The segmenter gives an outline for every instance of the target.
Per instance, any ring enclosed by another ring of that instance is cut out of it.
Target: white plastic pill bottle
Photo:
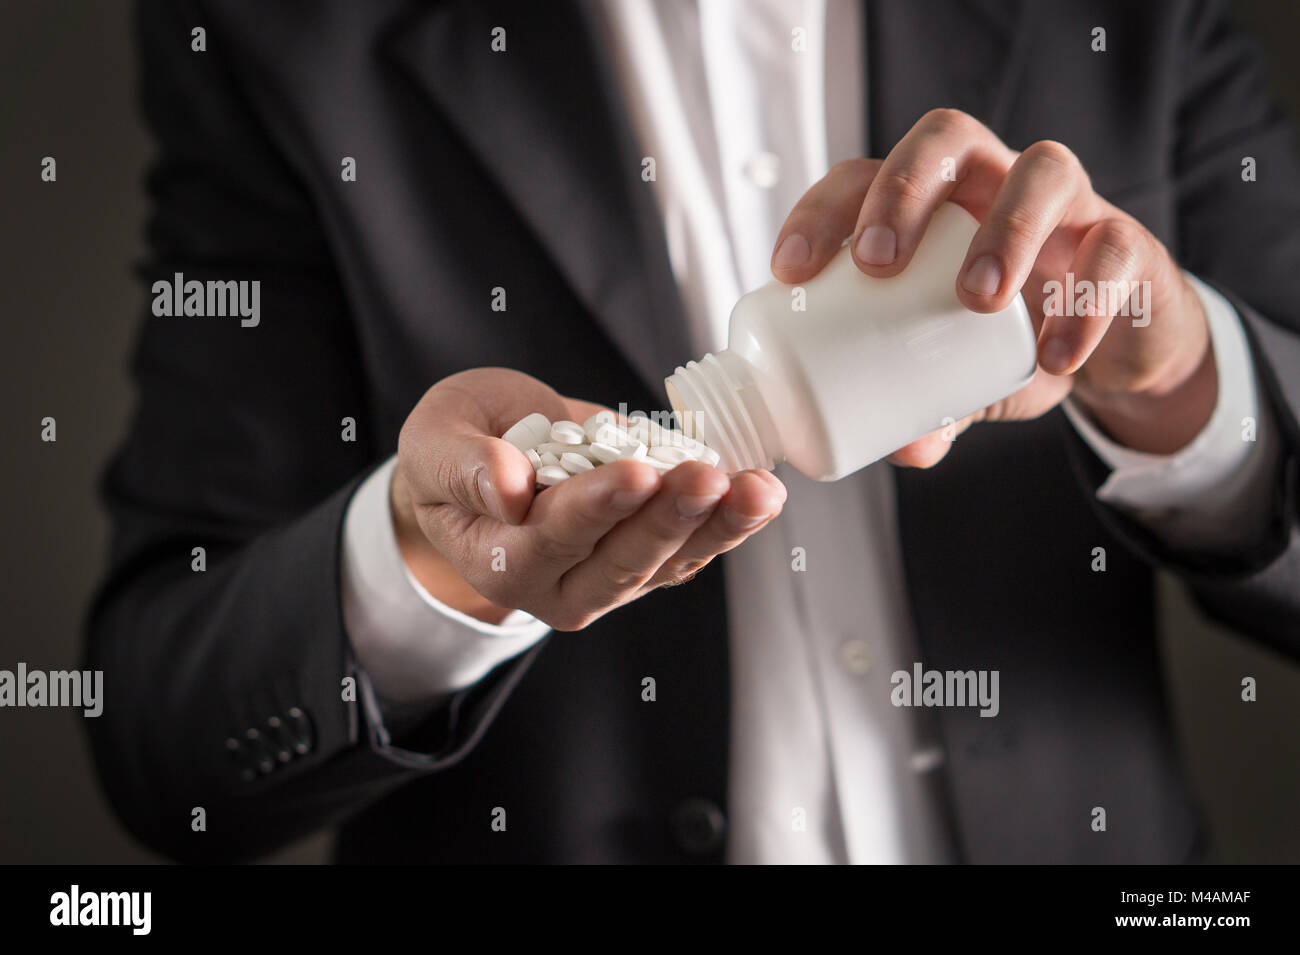
[[[972,313],[956,298],[956,278],[978,222],[961,207],[946,202],[936,213],[911,262],[899,276],[883,279],[867,276],[856,267],[847,244],[815,278],[797,287],[773,281],[741,298],[731,313],[728,348],[678,368],[665,382],[669,400],[684,432],[704,441],[720,454],[723,471],[772,467],[783,459],[812,479],[837,480],[880,459],[925,434],[937,430],[1018,390],[1032,378],[1037,363],[1035,334],[1021,295],[1000,313]]]

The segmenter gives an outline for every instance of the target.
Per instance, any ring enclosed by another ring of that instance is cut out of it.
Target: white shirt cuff
[[[1172,544],[1190,548],[1231,550],[1256,538],[1270,517],[1271,487],[1278,450],[1276,426],[1267,402],[1261,400],[1249,347],[1237,312],[1221,294],[1186,272],[1205,309],[1218,380],[1218,396],[1214,410],[1204,428],[1185,447],[1170,455],[1149,454],[1121,446],[1102,433],[1083,408],[1068,397],[1062,406],[1077,432],[1113,470],[1097,491],[1098,499],[1128,510]]]
[[[397,462],[394,456],[365,480],[353,496],[344,519],[342,555],[342,595],[344,622],[358,662],[378,698],[400,704],[424,702],[474,685],[497,666],[533,646],[549,632],[549,625],[522,611],[513,611],[498,625],[489,624],[451,608],[433,597],[411,574],[400,553],[393,525],[389,500],[392,475]]]

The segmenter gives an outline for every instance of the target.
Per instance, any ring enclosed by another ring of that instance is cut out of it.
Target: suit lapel
[[[388,34],[389,54],[458,130],[585,305],[656,396],[662,393],[662,378],[690,356],[683,310],[673,279],[658,212],[648,186],[640,178],[640,157],[630,130],[617,106],[618,90],[585,18],[575,4],[480,3],[424,5]],[[491,48],[495,28],[505,29],[505,52]]]

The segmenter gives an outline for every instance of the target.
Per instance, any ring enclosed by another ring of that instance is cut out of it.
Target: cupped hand
[[[730,476],[699,461],[686,462],[661,475],[642,461],[620,460],[580,473],[553,487],[534,492],[534,471],[526,455],[498,436],[526,415],[538,411],[552,420],[584,421],[603,407],[561,395],[534,377],[504,368],[478,368],[453,375],[432,386],[410,414],[401,432],[390,501],[399,543],[408,567],[435,598],[487,622],[498,622],[513,608],[525,610],[559,630],[578,630],[617,607],[658,588],[686,581],[717,556],[737,546],[779,513],[785,498],[784,485],[768,471],[744,471]]]

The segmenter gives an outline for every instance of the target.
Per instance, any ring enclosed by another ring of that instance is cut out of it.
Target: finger
[[[950,450],[957,436],[982,417],[982,412],[977,412],[920,437],[887,456],[888,461],[898,466],[924,469],[932,467],[944,458]]]
[[[642,589],[641,594],[660,586],[683,582],[695,574],[719,554],[729,551],[760,530],[780,513],[787,495],[785,486],[775,475],[765,470],[748,470],[732,475],[730,488],[706,523],[697,529],[683,544],[655,573]]]
[[[535,481],[532,464],[517,448],[501,439],[480,434],[441,433],[427,439],[418,448],[404,449],[398,453],[411,455],[418,463],[406,468],[417,515],[449,505],[463,514],[487,517],[508,524],[519,523],[532,500]]]
[[[567,571],[590,556],[599,541],[617,525],[637,512],[661,487],[661,478],[653,468],[641,461],[619,460],[574,476],[538,495],[525,520],[505,541],[507,567],[531,592],[553,588]]]
[[[710,516],[731,485],[725,473],[700,462],[687,462],[664,474],[659,494],[635,515],[623,522],[599,543],[588,558],[568,572],[561,581],[557,598],[567,606],[587,608],[593,613],[615,606],[631,598]]]
[[[788,284],[796,284],[814,277],[840,249],[845,238],[851,234],[860,206],[880,162],[876,160],[856,159],[838,163],[803,195],[787,218],[778,235],[771,262],[773,274],[779,280]]]
[[[963,304],[974,311],[991,312],[1006,308],[1025,283],[1042,248],[1076,202],[1091,191],[1089,180],[1080,162],[1068,148],[1051,140],[1033,143],[1014,161],[971,243],[957,279],[957,293]]]
[[[1133,219],[1114,217],[1097,222],[1083,237],[1071,266],[1075,288],[1091,288],[1094,292],[1092,306],[1080,308],[1077,298],[1061,310],[1068,314],[1053,314],[1045,318],[1039,341],[1039,362],[1046,371],[1057,375],[1072,374],[1086,361],[1101,341],[1115,316],[1129,299],[1137,281],[1147,275],[1159,252],[1149,232]]]
[[[553,421],[569,417],[570,402],[539,379],[512,369],[493,367],[481,367],[454,374],[442,380],[430,390],[421,404],[428,403],[429,412],[425,417],[440,422],[465,421],[472,432],[499,436],[528,414],[539,412]]]
[[[904,269],[916,250],[936,209],[961,189],[968,193],[983,192],[990,196],[1016,156],[989,129],[970,116],[954,109],[935,109],[924,115],[889,153],[871,183],[858,214],[853,239],[853,258],[863,272],[880,277],[893,276]]]

